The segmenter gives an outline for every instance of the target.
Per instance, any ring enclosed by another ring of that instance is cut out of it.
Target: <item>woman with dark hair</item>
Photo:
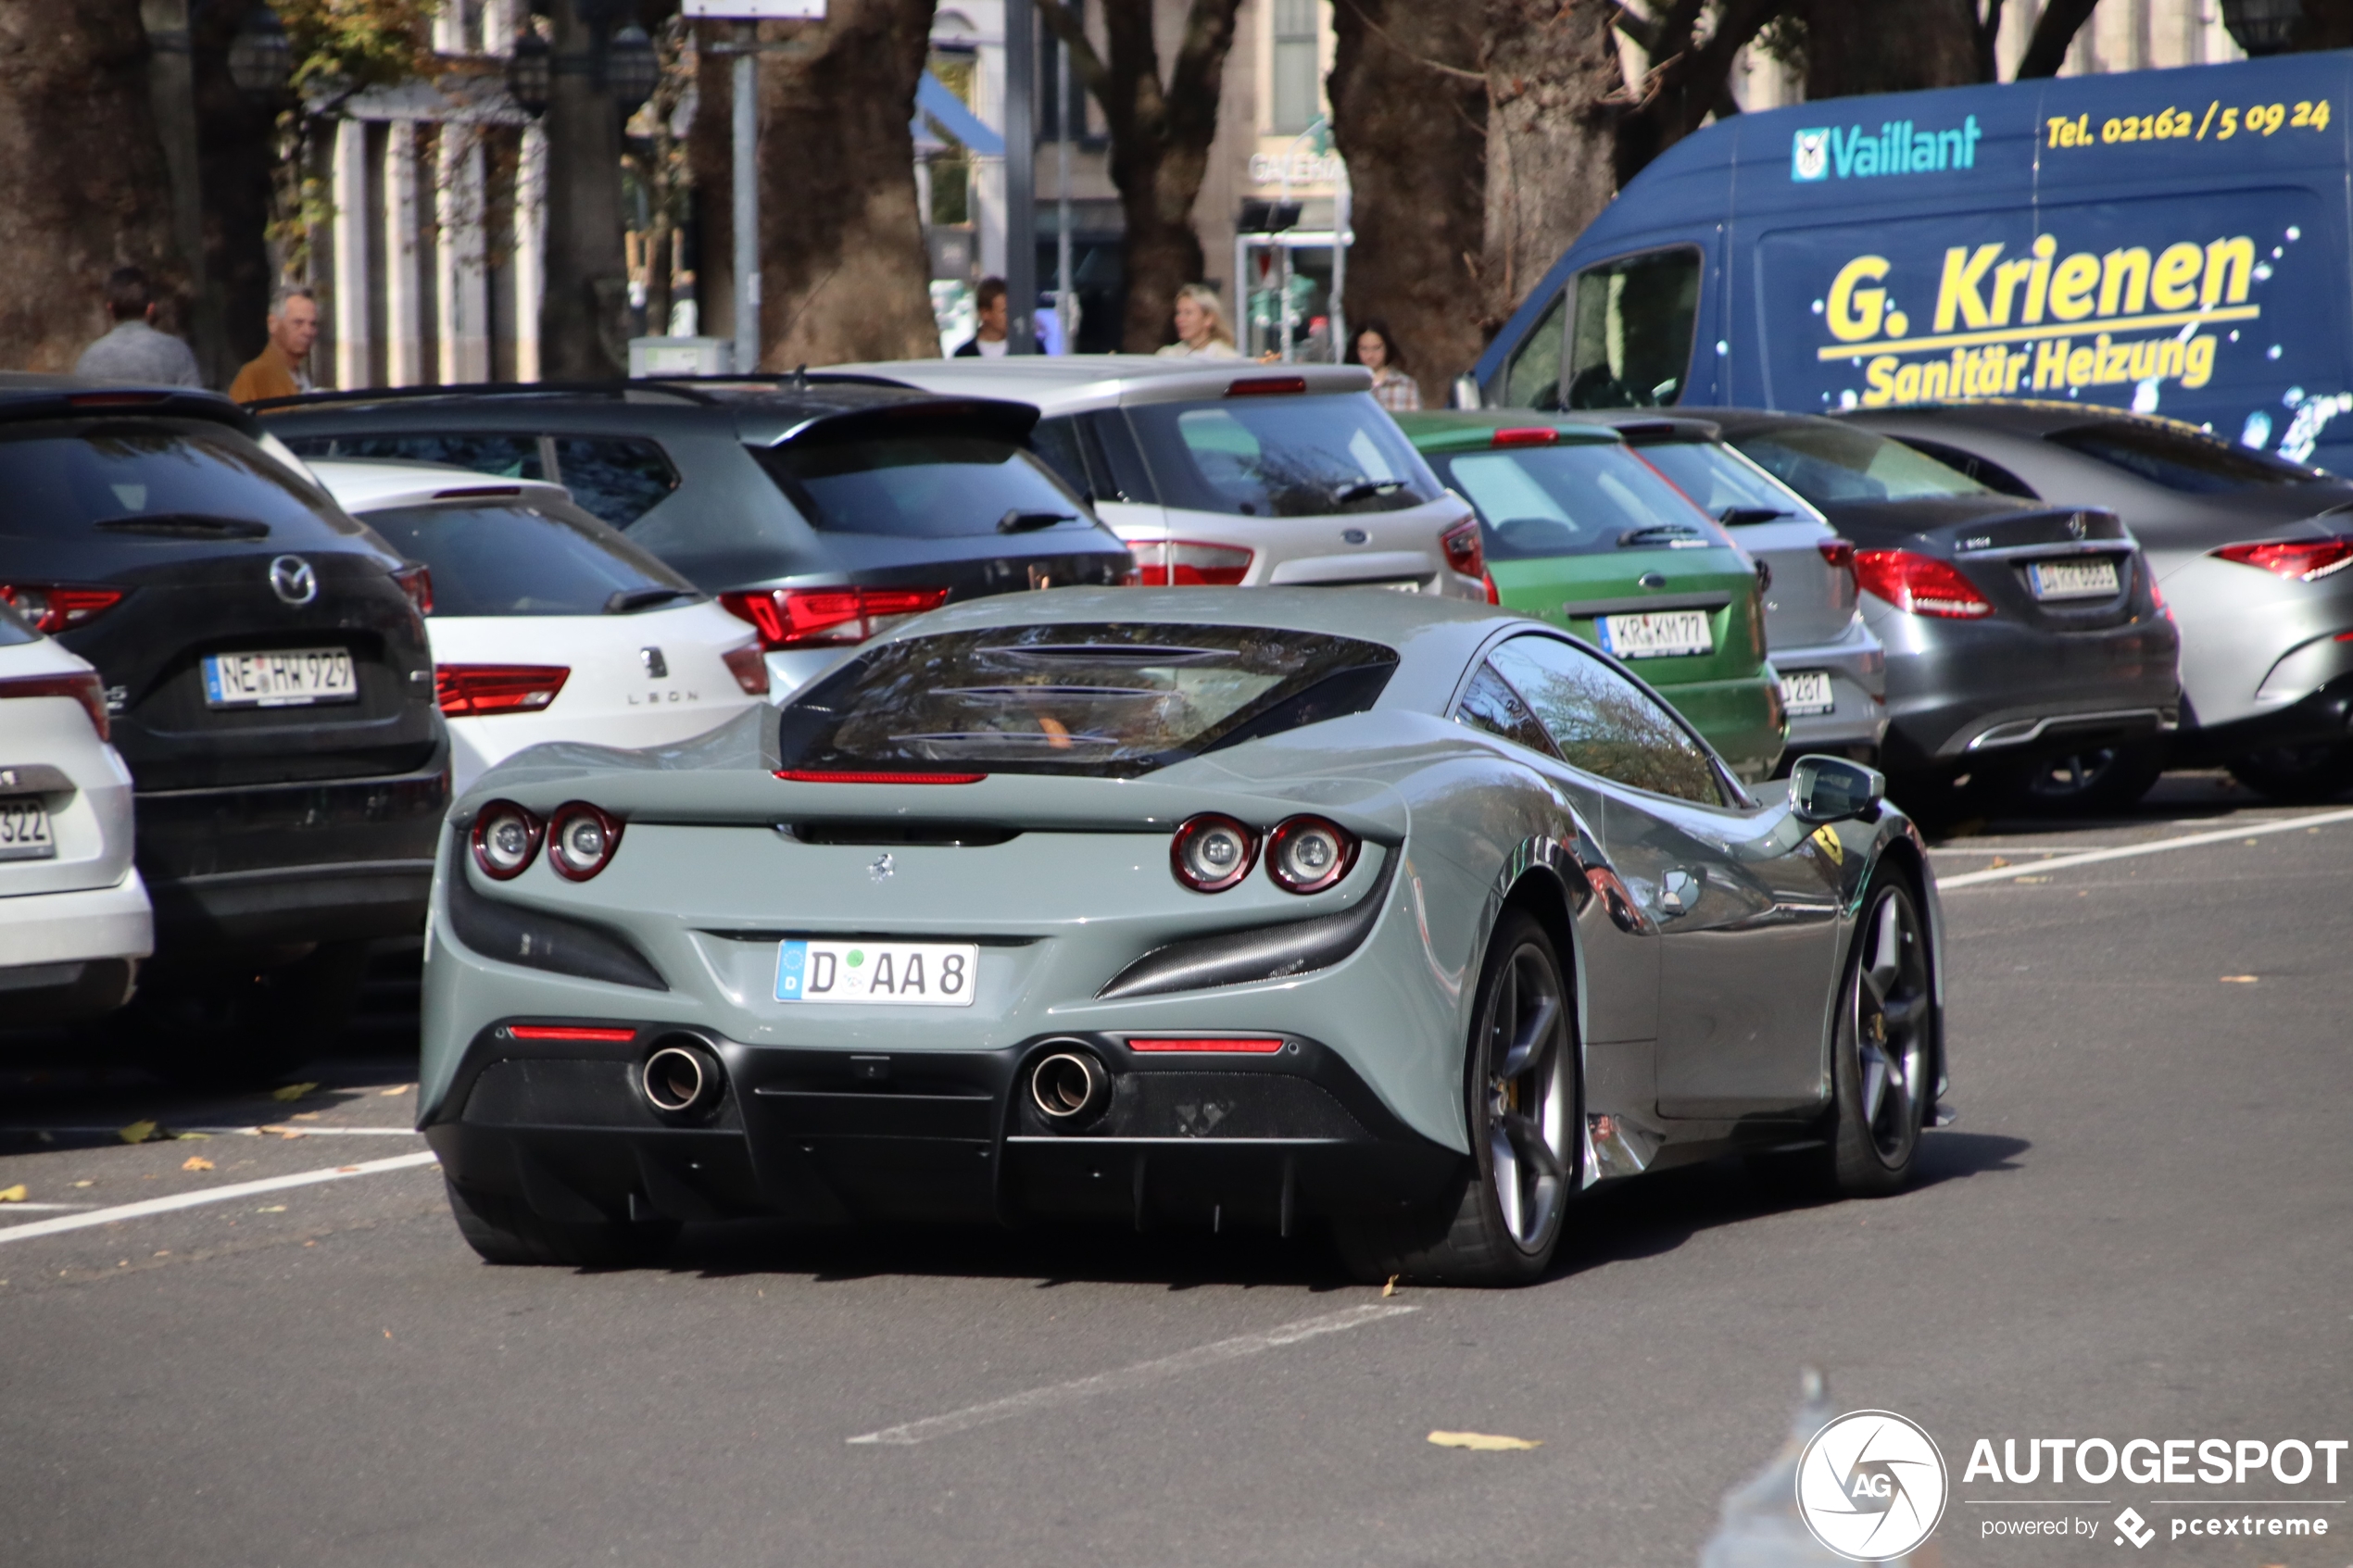
[[[1350,362],[1364,365],[1373,372],[1373,395],[1385,409],[1394,412],[1419,410],[1423,407],[1417,383],[1406,370],[1404,359],[1383,320],[1375,317],[1364,322],[1355,332],[1348,357]]]

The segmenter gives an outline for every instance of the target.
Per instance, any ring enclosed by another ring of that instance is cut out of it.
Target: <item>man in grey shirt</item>
[[[140,268],[120,266],[107,279],[107,297],[109,313],[115,324],[111,331],[85,349],[74,366],[75,375],[110,381],[201,387],[201,376],[192,349],[181,339],[157,330],[152,324],[157,309],[148,278]]]

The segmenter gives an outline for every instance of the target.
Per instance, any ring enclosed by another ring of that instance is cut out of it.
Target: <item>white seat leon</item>
[[[481,772],[523,747],[561,740],[638,749],[689,739],[768,699],[768,672],[753,631],[667,566],[577,506],[560,484],[493,478],[441,465],[356,460],[318,460],[308,466],[337,501],[403,555],[429,569],[432,602],[426,621],[440,705],[450,729],[454,793],[462,793]]]
[[[35,620],[21,619],[0,602],[0,1022],[14,1024],[65,1022],[94,1018],[129,999],[140,962],[152,952],[152,917],[147,893],[133,862],[133,782],[109,740],[104,683],[91,665],[33,628],[50,608],[19,594],[19,607]]]
[[[888,378],[929,392],[1026,401],[1041,410],[1031,445],[1092,504],[1097,514],[1130,548],[1145,585],[1371,585],[1480,601],[1488,598],[1478,523],[1467,504],[1443,487],[1370,392],[1370,373],[1358,367],[1105,355],[880,362],[840,369]]]

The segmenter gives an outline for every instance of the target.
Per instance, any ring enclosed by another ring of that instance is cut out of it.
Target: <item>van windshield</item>
[[[1440,487],[1427,465],[1368,393],[1307,395],[1287,395],[1145,404],[1127,409],[1164,506],[1246,516],[1309,516],[1399,510],[1437,499]]]
[[[1201,753],[1364,710],[1377,699],[1398,661],[1394,649],[1354,639],[1291,630],[1208,625],[1072,623],[988,628],[887,642],[820,681],[780,712],[780,766],[818,771],[982,771],[1126,777]]]
[[[1488,555],[1499,561],[1593,554],[1623,548],[1702,548],[1730,544],[1729,538],[1654,470],[1622,445],[1592,443],[1438,455],[1435,458],[1452,485],[1474,505],[1479,515]]]
[[[1732,445],[1777,479],[1817,506],[1844,502],[1989,495],[1995,491],[1896,441],[1856,429],[1825,422],[1779,425],[1728,436]]]

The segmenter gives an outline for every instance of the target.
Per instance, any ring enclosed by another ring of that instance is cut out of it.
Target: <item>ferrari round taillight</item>
[[[548,830],[548,851],[551,867],[569,881],[585,881],[598,875],[610,860],[622,835],[623,823],[592,804],[575,801],[560,806],[551,818]]]
[[[1258,835],[1242,822],[1223,814],[1208,813],[1190,818],[1177,829],[1171,844],[1172,869],[1179,881],[1193,890],[1205,893],[1222,892],[1242,882],[1255,863],[1259,847]]]
[[[507,800],[493,800],[477,812],[470,838],[474,859],[485,875],[497,880],[510,880],[527,869],[540,847],[545,825],[526,809]]]
[[[1266,849],[1269,876],[1286,891],[1302,895],[1316,893],[1339,884],[1352,869],[1360,848],[1357,835],[1324,819],[1308,815],[1287,819],[1269,833]]]

